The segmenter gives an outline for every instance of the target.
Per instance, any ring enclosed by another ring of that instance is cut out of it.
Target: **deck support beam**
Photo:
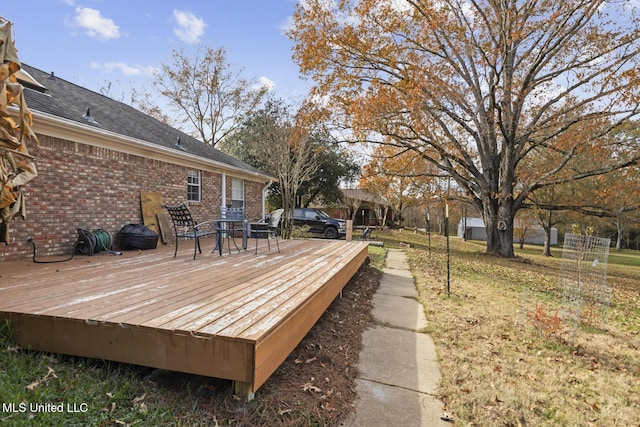
[[[253,390],[252,383],[245,382],[239,381],[233,381],[234,395],[238,396],[242,401],[249,402],[253,400],[255,396],[255,394]]]

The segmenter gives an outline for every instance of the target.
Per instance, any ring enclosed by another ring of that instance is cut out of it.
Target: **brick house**
[[[101,228],[115,234],[123,225],[143,222],[140,201],[140,192],[159,192],[165,203],[174,204],[187,201],[198,221],[219,217],[221,206],[243,206],[248,219],[259,218],[263,215],[265,189],[272,179],[260,171],[159,121],[127,105],[22,63],[22,68],[34,81],[22,80],[26,102],[34,117],[33,128],[40,140],[40,147],[29,144],[39,175],[23,189],[26,199],[26,219],[18,218],[11,223],[10,245],[0,244],[0,260],[5,261],[30,257],[33,249],[27,240],[31,236],[38,245],[38,256],[57,255],[70,252],[78,237],[77,228],[94,229]]]

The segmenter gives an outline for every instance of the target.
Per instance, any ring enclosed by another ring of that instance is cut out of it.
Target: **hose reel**
[[[112,252],[113,239],[111,234],[107,230],[99,229],[92,231],[82,229],[78,229],[79,239],[77,249],[80,254],[91,256],[101,251],[105,251]]]
[[[106,251],[113,255],[122,255],[122,252],[113,251],[113,238],[110,232],[103,229],[98,229],[93,231],[77,228],[78,240],[75,242],[73,250],[70,257],[64,259],[44,261],[36,259],[36,244],[30,236],[28,241],[33,247],[33,261],[36,263],[51,263],[69,261],[77,254],[92,256],[101,251]]]

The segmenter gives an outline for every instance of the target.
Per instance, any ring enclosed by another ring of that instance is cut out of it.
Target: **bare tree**
[[[200,46],[191,57],[182,49],[172,51],[172,64],[163,64],[155,76],[154,85],[169,102],[185,119],[181,129],[207,144],[214,146],[221,140],[238,129],[252,111],[260,106],[269,88],[255,80],[242,77],[242,69],[236,69],[226,60],[226,51],[222,48],[216,49]],[[149,97],[141,97],[147,112],[162,111],[149,103]]]
[[[179,121],[174,119],[169,115],[157,104],[157,100],[153,97],[152,93],[144,88],[140,89],[133,87],[130,96],[130,104],[144,113],[166,124],[176,128],[179,127]]]
[[[318,146],[313,140],[314,124],[305,119],[305,115],[300,113],[292,114],[290,108],[284,101],[270,99],[263,108],[250,115],[243,125],[233,137],[233,142],[225,143],[225,148],[233,154],[242,152],[241,157],[253,159],[251,163],[277,178],[284,212],[282,223],[282,233],[285,238],[290,237],[293,210],[295,206],[296,196],[302,184],[310,179],[317,171],[319,165],[317,153]]]

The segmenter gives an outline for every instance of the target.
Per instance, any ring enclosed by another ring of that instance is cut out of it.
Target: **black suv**
[[[305,208],[296,208],[294,211],[294,226],[309,226],[309,231],[313,233],[320,234],[329,239],[337,239],[346,234],[346,221],[330,217],[328,214],[319,209]]]

